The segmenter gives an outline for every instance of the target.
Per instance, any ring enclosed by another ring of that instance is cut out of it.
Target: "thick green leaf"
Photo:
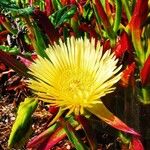
[[[14,17],[24,16],[31,15],[33,13],[34,9],[33,7],[19,8],[16,4],[11,1],[12,2],[8,1],[1,0],[0,3],[0,9],[4,11],[5,12],[9,13]]]
[[[43,36],[44,36],[41,31],[36,22],[34,20],[32,23],[32,27],[31,25],[30,29],[31,27],[34,33],[31,33],[34,35],[35,39],[31,39],[32,41],[33,43],[34,41],[34,47],[37,53],[38,54],[42,57],[44,57],[48,58],[46,53],[45,52],[46,47],[47,49]]]
[[[58,10],[62,8],[63,7],[60,0],[52,0],[52,3],[55,10]]]
[[[1,0],[0,3],[0,9],[9,8],[16,8],[17,10],[18,6],[16,5],[17,4],[12,1],[8,0]]]
[[[38,101],[33,98],[26,98],[25,101],[20,103],[17,113],[17,116],[14,124],[13,125],[10,136],[8,141],[8,145],[10,148],[13,147],[18,148],[24,145],[24,144],[29,137],[32,132],[31,131],[31,118],[32,120],[31,116],[37,107]]]
[[[77,9],[78,8],[74,5],[72,5],[69,10],[67,7],[68,6],[66,6],[52,14],[49,18],[54,26],[57,27],[61,25],[63,23],[67,21],[71,18],[72,18],[72,17],[75,13]]]

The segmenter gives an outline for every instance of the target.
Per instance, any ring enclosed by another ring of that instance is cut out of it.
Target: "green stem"
[[[113,31],[116,33],[118,30],[120,24],[121,18],[122,9],[122,5],[121,0],[115,0],[116,8],[115,21],[114,22]]]
[[[128,1],[126,0],[121,0],[125,10],[127,16],[128,22],[131,18],[131,13],[129,7]]]

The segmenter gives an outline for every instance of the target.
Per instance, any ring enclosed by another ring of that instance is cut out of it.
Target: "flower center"
[[[83,105],[88,102],[87,101],[90,95],[92,88],[93,79],[92,77],[87,71],[79,69],[75,68],[77,69],[64,69],[59,76],[57,80],[58,81],[57,84],[58,84],[57,86],[60,94],[59,97],[66,100],[71,103],[73,103],[77,105]]]

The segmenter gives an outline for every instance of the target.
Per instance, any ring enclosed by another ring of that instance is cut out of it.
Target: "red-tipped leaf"
[[[135,131],[133,131],[135,130],[129,127],[117,117],[108,110],[103,103],[98,103],[100,104],[97,104],[90,108],[88,108],[88,112],[89,111],[99,118],[101,119],[108,124],[113,127],[124,132],[129,133],[133,135],[140,136],[140,134]]]
[[[131,55],[132,45],[129,38],[128,34],[124,31],[123,31],[120,36],[120,38],[114,49],[115,54],[117,58],[119,58],[123,56],[126,51],[128,51]]]
[[[20,75],[28,77],[32,77],[27,73],[29,71],[27,67],[23,64],[16,60],[14,57],[7,53],[0,50],[0,60],[5,64],[10,67]]]

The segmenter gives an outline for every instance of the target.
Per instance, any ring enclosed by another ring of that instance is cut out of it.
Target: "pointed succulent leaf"
[[[140,136],[139,133],[138,133],[131,128],[129,127],[123,122],[108,110],[103,103],[98,103],[100,104],[97,104],[90,108],[88,108],[88,112],[89,111],[99,118],[101,119],[108,124],[113,127],[124,132],[129,133],[133,135]]]
[[[55,124],[51,126],[46,130],[36,137],[35,137],[28,142],[27,147],[29,148],[33,148],[40,147],[40,150],[48,150],[50,149],[56,144],[64,138],[66,137],[66,133],[64,129],[61,126],[60,128],[60,124],[56,123]],[[76,122],[72,116],[67,119],[69,122],[73,127],[77,127],[78,125],[77,120]]]
[[[56,144],[67,136],[65,131],[63,127],[59,127],[50,137],[46,143],[44,145],[41,150],[49,150],[50,149]],[[78,127],[78,125],[79,125],[77,121],[74,120],[74,116],[73,118],[72,116],[68,118],[67,121],[74,127]]]
[[[48,138],[47,142],[43,145],[42,144],[42,149],[40,150],[48,150],[52,148],[52,147],[63,139],[67,136],[65,131],[62,127],[58,127],[60,128],[56,129],[54,133]]]
[[[128,65],[124,70],[122,74],[122,77],[120,83],[123,87],[128,87],[128,84],[129,86],[133,81],[134,79],[133,78],[136,66],[134,61],[133,63]],[[130,82],[131,80],[132,82]]]
[[[48,17],[52,12],[53,10],[52,1],[48,0],[45,0],[45,10]]]
[[[146,19],[148,14],[148,0],[137,0],[135,6],[131,19],[129,23],[129,27],[132,35],[132,40],[136,53],[136,54],[138,58],[139,64],[142,66],[144,64],[145,58],[145,52],[144,48],[142,44],[141,33],[142,35],[142,25]]]
[[[61,0],[52,0],[52,3],[55,10],[59,10],[63,7],[60,1]]]
[[[7,65],[15,71],[20,75],[27,77],[31,77],[32,76],[27,73],[29,71],[27,67],[23,64],[16,60],[14,57],[7,53],[0,50],[0,59],[3,63]]]
[[[59,35],[58,30],[54,28],[54,27],[53,25],[44,12],[37,10],[34,12],[34,18],[38,20],[38,24],[40,28],[41,28],[48,37],[49,40],[52,45],[55,41],[57,41],[59,37]]]
[[[90,3],[86,3],[84,7],[81,9],[83,9],[83,13],[82,13],[84,18],[89,20],[90,21],[93,14],[93,11],[90,6]]]
[[[114,48],[115,49],[113,49],[117,58],[119,58],[123,56],[126,51],[128,51],[132,56],[131,52],[132,48],[132,45],[129,38],[128,34],[124,31],[123,31],[120,36],[120,38],[118,42]]]
[[[67,6],[64,6],[64,7],[50,15],[49,18],[53,25],[56,26],[62,16],[67,10]]]
[[[17,9],[11,8],[6,8],[6,10],[10,12],[13,17],[20,17],[25,16],[23,17],[30,15],[32,15],[34,11],[34,8],[32,7],[29,7],[25,8],[21,8]]]
[[[72,5],[69,9],[66,7],[68,6],[66,6],[61,9],[57,11],[53,14],[50,16],[50,19],[54,26],[57,27],[61,25],[63,23],[67,21],[71,18],[72,18],[72,17],[75,13],[77,9],[78,8],[74,5]]]
[[[145,20],[148,14],[148,0],[143,0],[145,1],[141,0],[137,0],[135,5],[133,13],[130,21],[129,25],[132,31],[133,30],[134,30],[138,28],[141,28],[143,23]]]
[[[14,124],[13,125],[8,142],[8,146],[11,147],[16,147],[18,148],[22,146],[26,141],[29,137],[29,136],[32,132],[31,131],[31,124],[30,126],[31,120],[31,116],[35,110],[37,106],[38,102],[33,98],[26,98],[25,101],[20,103],[17,113],[17,116]]]
[[[58,127],[58,123],[56,123],[50,127],[46,130],[37,136],[32,138],[27,144],[27,148],[33,148],[37,147],[42,143],[54,132],[56,132],[56,130]]]
[[[0,7],[4,9],[5,8],[18,8],[18,7],[15,2],[8,0],[1,0],[0,3]]]
[[[47,59],[47,54],[45,53],[46,45],[46,44],[43,37],[44,36],[41,31],[36,22],[34,21],[31,23],[33,24],[33,28],[35,36],[35,40],[36,38],[35,43],[37,48],[36,49],[37,53],[42,57],[46,57]]]

